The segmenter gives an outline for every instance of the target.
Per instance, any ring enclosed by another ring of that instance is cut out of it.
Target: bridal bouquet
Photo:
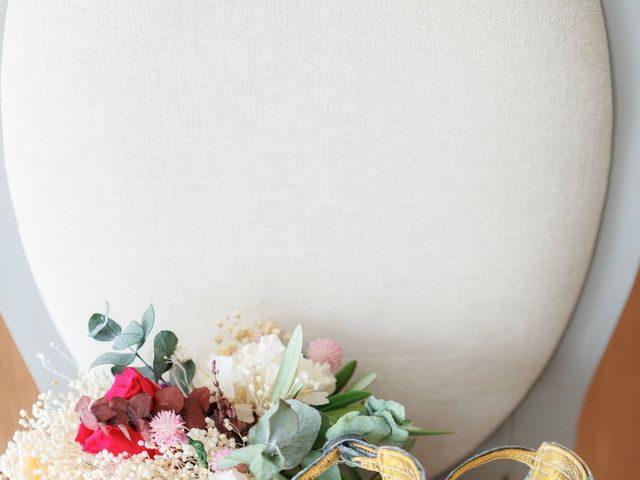
[[[343,351],[338,341],[328,338],[312,340],[304,350],[301,326],[296,327],[291,335],[284,335],[277,324],[269,322],[246,327],[237,313],[217,323],[218,333],[211,332],[213,352],[207,358],[194,361],[182,349],[175,334],[167,330],[159,331],[153,338],[152,358],[145,358],[143,346],[151,335],[155,320],[154,308],[150,305],[139,322],[133,321],[123,328],[106,313],[92,315],[88,323],[89,335],[98,342],[112,342],[113,351],[100,355],[93,363],[89,372],[80,373],[66,396],[41,394],[30,415],[21,411],[21,431],[16,432],[0,462],[0,470],[9,480],[34,479],[161,479],[264,480],[288,478],[320,457],[323,443],[346,434],[358,434],[371,442],[410,447],[414,436],[440,433],[416,428],[406,417],[404,407],[396,401],[376,399],[369,388],[376,378],[374,373],[365,374],[352,381],[357,361],[343,362]],[[355,470],[334,466],[321,476],[325,480],[356,478]]]

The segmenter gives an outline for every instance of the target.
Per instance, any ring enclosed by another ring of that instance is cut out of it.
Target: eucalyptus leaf
[[[89,319],[88,324],[89,336],[98,341],[102,341],[104,342],[111,341],[117,337],[121,332],[121,328],[119,324],[112,319],[100,313],[94,313]]]
[[[189,443],[195,450],[198,458],[199,464],[203,467],[208,468],[208,458],[203,442],[195,440],[188,436]]]
[[[119,367],[125,367],[132,363],[136,357],[135,353],[124,353],[108,352],[101,355],[92,363],[90,369],[100,365],[113,365]]]
[[[285,465],[283,469],[293,468],[301,462],[311,449],[318,435],[321,425],[321,420],[320,413],[314,408],[302,402],[295,400],[288,400],[287,403],[293,410],[298,418],[298,427],[294,434],[284,432],[284,427],[278,427],[278,430],[282,430],[279,435],[281,440],[278,446],[280,452],[286,459]],[[276,434],[276,430],[272,428],[272,434]]]
[[[286,460],[282,451],[283,445],[288,445],[300,427],[300,421],[297,414],[290,405],[281,400],[279,400],[276,410],[268,419],[269,432],[269,436],[267,440],[268,452],[278,452],[279,455],[283,455],[281,469],[293,468],[295,464],[287,467],[285,464]]]
[[[336,423],[326,433],[327,439],[333,439],[348,434],[360,434],[372,443],[381,443],[385,442],[400,445],[406,443],[409,439],[409,432],[404,428],[406,425],[405,411],[403,406],[397,402],[381,400],[371,397],[365,402],[365,412],[352,411],[341,416]]]
[[[361,391],[365,389],[371,385],[375,381],[377,374],[373,372],[364,375],[355,380],[349,388],[349,391]]]
[[[303,336],[301,325],[297,325],[288,343],[285,351],[275,380],[271,398],[272,404],[280,399],[284,399],[291,389],[302,354]]]
[[[351,412],[342,416],[335,425],[334,425],[327,431],[326,436],[329,441],[339,437],[350,434],[357,434],[362,436],[368,441],[372,443],[384,443],[391,435],[392,431],[385,419],[377,416],[373,416],[361,415],[357,412]]]
[[[371,396],[371,392],[361,391],[350,391],[334,395],[329,398],[329,403],[322,405],[318,407],[319,410],[325,412],[345,407],[363,400]]]
[[[250,471],[254,475],[256,480],[274,480],[279,477],[280,468],[273,462],[271,458],[264,455],[264,452],[263,454],[256,456],[249,466]]]
[[[255,458],[261,454],[265,449],[267,445],[259,444],[254,445],[249,445],[245,447],[233,450],[230,454],[217,460],[217,468],[223,470],[243,464],[249,466]]]
[[[149,379],[155,382],[155,378],[154,373],[152,369],[146,366],[141,366],[143,367],[136,367],[136,369],[140,374]]]
[[[316,439],[311,449],[317,450],[322,449],[326,441],[326,433],[333,423],[334,423],[329,415],[325,413],[321,413],[321,425]]]
[[[167,359],[174,353],[178,343],[178,340],[175,334],[170,331],[164,330],[155,335],[154,342],[154,352],[153,369],[156,380],[159,380],[163,374],[171,368],[172,362]]]
[[[336,388],[334,394],[339,393],[347,384],[353,375],[357,367],[357,360],[352,360],[345,364],[336,374]]]
[[[280,400],[267,411],[250,430],[248,436],[249,446],[235,452],[241,452],[253,446],[252,451],[230,455],[234,458],[241,458],[236,455],[245,455],[243,463],[246,463],[247,457],[252,457],[249,467],[256,478],[279,478],[275,475],[280,471],[291,469],[299,465],[312,448],[321,426],[321,417],[319,412],[314,408],[297,400]],[[260,444],[263,448],[259,455],[255,455],[256,449]]]
[[[185,362],[180,364],[175,364],[171,367],[170,374],[172,383],[178,386],[186,397],[189,392],[191,382],[194,376],[196,367],[194,362],[190,359]]]
[[[141,320],[141,325],[143,329],[144,333],[144,340],[148,337],[154,325],[155,321],[155,312],[154,308],[151,303],[144,313]]]
[[[144,342],[144,331],[141,325],[137,322],[133,321],[122,331],[115,340],[113,346],[114,350],[123,350],[134,345],[139,346]]]

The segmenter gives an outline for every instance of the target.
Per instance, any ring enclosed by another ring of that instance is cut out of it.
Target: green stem
[[[128,347],[127,347],[131,352],[135,354],[135,355],[145,366],[153,371],[152,367],[140,356],[137,350],[135,350],[130,346]],[[109,326],[108,321],[108,316],[107,318],[107,322],[106,326],[112,334],[116,337],[119,335]]]

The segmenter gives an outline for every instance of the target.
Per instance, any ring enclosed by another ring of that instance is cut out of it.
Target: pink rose
[[[124,421],[118,421],[119,425],[102,424],[102,428],[95,428],[88,428],[85,424],[81,423],[75,440],[82,445],[83,451],[95,454],[105,449],[115,455],[125,452],[131,455],[147,451],[152,458],[158,453],[147,449],[137,444],[143,439],[141,433],[134,430],[125,417]],[[146,393],[151,397],[161,388],[150,380],[143,376],[136,370],[132,368],[125,368],[122,374],[116,375],[112,386],[103,397],[106,401],[115,399],[122,403],[141,393]],[[88,405],[84,405],[86,411]],[[126,430],[127,434],[121,430]],[[82,414],[82,407],[80,413]]]
[[[137,444],[142,440],[141,435],[128,426],[124,427],[128,430],[130,441],[117,426],[106,425],[106,433],[100,428],[94,431],[89,429],[81,424],[75,440],[83,446],[83,451],[92,454],[96,454],[104,450],[106,450],[115,455],[122,453],[127,453],[132,455],[147,451],[152,458],[158,453]]]
[[[160,389],[160,387],[150,380],[142,375],[135,368],[125,368],[122,374],[118,374],[115,376],[115,380],[111,388],[105,393],[104,397],[109,400],[115,397],[121,397],[125,399],[128,399],[142,392],[149,394],[152,398],[156,391]]]

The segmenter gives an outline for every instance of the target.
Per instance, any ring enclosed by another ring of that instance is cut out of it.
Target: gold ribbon
[[[295,476],[293,480],[314,480],[329,468],[341,461],[353,464],[366,470],[380,473],[382,480],[425,480],[424,469],[414,457],[405,451],[395,447],[387,446],[378,447],[365,442],[360,436],[345,437],[328,442],[325,446],[323,456]],[[526,464],[530,469],[528,480],[594,480],[588,468],[577,455],[564,447],[550,442],[544,442],[537,451],[519,447],[503,447],[491,450],[470,458],[449,474],[446,480],[456,480],[469,471],[496,460],[511,460]]]

